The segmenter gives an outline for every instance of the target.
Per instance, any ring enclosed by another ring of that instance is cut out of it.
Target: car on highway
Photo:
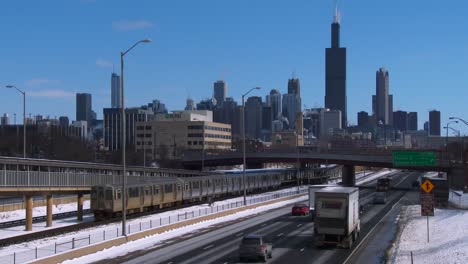
[[[374,204],[385,204],[387,200],[387,193],[385,192],[376,192],[374,195],[373,200]]]
[[[263,236],[258,234],[250,234],[245,236],[244,236],[241,242],[239,249],[239,257],[241,262],[242,262],[248,259],[260,259],[265,262],[267,261],[267,258],[272,258],[272,243],[265,243]]]
[[[304,204],[295,204],[292,208],[292,215],[304,215],[302,216],[308,215],[310,214],[310,210],[308,205]]]

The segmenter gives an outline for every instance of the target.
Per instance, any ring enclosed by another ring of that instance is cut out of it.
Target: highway
[[[243,235],[253,232],[263,234],[266,241],[273,243],[273,257],[267,263],[343,263],[353,250],[348,250],[332,248],[320,249],[315,248],[313,244],[313,223],[310,217],[299,217],[290,215],[291,205],[282,208],[246,218],[214,226],[179,238],[151,248],[131,253],[125,256],[110,260],[105,260],[97,263],[127,263],[131,264],[142,263],[165,263],[169,264],[188,263],[239,263],[238,246]],[[386,205],[368,205],[361,217],[361,236],[357,243],[371,230],[390,208],[394,204],[404,195],[404,191],[393,191]],[[420,173],[408,172],[402,172],[403,177],[399,177],[403,182],[399,186],[409,186]]]

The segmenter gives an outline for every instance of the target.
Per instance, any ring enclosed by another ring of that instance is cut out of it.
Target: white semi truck
[[[359,201],[359,189],[354,187],[328,187],[315,191],[315,221],[314,228],[315,246],[322,246],[326,244],[333,244],[339,247],[346,248],[351,248],[353,243],[357,238],[360,232]]]

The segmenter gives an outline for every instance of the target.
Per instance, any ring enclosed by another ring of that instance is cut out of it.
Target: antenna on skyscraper
[[[293,69],[292,74],[292,79],[295,79],[296,77],[296,71],[297,70]]]
[[[332,22],[336,23],[340,23],[341,17],[340,12],[338,8],[339,0],[334,0],[335,9],[334,10],[334,21]]]

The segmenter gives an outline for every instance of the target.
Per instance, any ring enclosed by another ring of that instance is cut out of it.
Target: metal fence
[[[116,238],[122,235],[121,226],[113,227],[100,231],[92,232],[85,235],[78,235],[70,239],[57,241],[55,243],[24,250],[18,250],[11,254],[0,256],[2,264],[13,264],[30,262],[36,259],[54,255],[82,247],[102,242],[108,240]],[[190,211],[174,215],[143,221],[137,223],[133,222],[127,226],[127,235],[133,234],[139,232],[180,222],[186,220],[200,217],[244,206],[242,200],[237,202],[225,203],[213,206]],[[295,195],[308,192],[307,188],[302,187],[299,190],[273,194],[268,194],[256,197],[248,198],[246,205],[256,204],[271,200]]]

